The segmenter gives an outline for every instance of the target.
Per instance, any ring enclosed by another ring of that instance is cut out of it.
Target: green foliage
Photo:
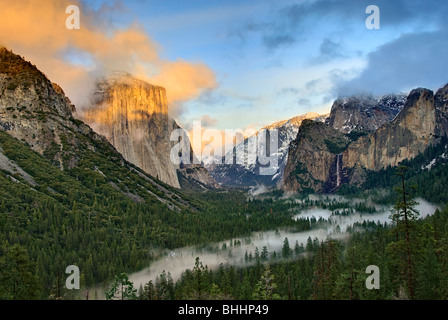
[[[368,222],[364,222],[348,229],[350,237],[343,241],[328,238],[325,242],[309,238],[305,247],[296,245],[290,259],[276,259],[272,254],[270,259],[266,248],[260,256],[256,247],[255,254],[248,253],[244,264],[239,267],[221,264],[218,270],[212,272],[197,259],[192,270],[187,269],[174,285],[174,299],[198,299],[201,291],[200,299],[323,299],[327,300],[388,299],[410,299],[407,286],[406,267],[406,244],[404,234],[399,234],[398,242],[395,227]],[[436,211],[434,215],[416,221],[411,229],[413,267],[415,271],[414,285],[415,289],[415,299],[448,299],[448,272],[445,267],[448,260],[448,207],[442,211]],[[368,265],[377,265],[380,271],[380,289],[367,290],[365,283],[368,275],[365,271]],[[151,299],[158,299],[153,294]]]
[[[77,126],[81,125],[82,124],[84,123],[80,120],[78,119],[73,118],[75,117],[70,117],[69,120]]]
[[[448,138],[442,137],[440,143],[430,146],[424,151],[411,160],[405,159],[399,164],[408,168],[404,174],[406,184],[419,186],[415,196],[419,196],[429,201],[440,204],[448,203],[448,194],[445,190],[445,186],[448,185],[448,162],[446,158],[441,156],[448,153]],[[363,190],[371,190],[379,188],[385,188],[389,189],[401,183],[400,177],[395,174],[397,168],[393,167],[388,167],[377,172],[369,171],[365,182],[360,189],[344,190],[348,192],[340,194],[353,194]],[[437,159],[437,164],[429,170],[425,168],[433,159]],[[394,199],[392,193],[390,200]]]
[[[106,300],[137,300],[137,290],[133,288],[133,284],[125,273],[120,273],[122,274],[117,275],[114,280],[108,292],[106,292]]]
[[[36,67],[36,66],[25,60],[21,57],[13,53],[5,48],[0,46],[0,73],[4,74],[8,76],[13,76],[15,80],[13,83],[10,83],[7,89],[10,90],[15,90],[19,84],[25,88],[29,86],[32,82],[33,84],[37,78],[41,78],[45,77]]]
[[[334,154],[339,154],[346,150],[349,144],[345,139],[339,137],[335,137],[331,139],[326,139],[324,140],[328,151]]]
[[[254,231],[270,230],[274,226],[289,228],[298,231],[310,230],[310,222],[302,219],[293,220],[289,209],[295,206],[291,202],[255,199],[248,201],[244,193],[233,191],[227,193],[207,192],[196,195],[184,194],[164,184],[162,190],[122,164],[119,156],[101,141],[96,141],[95,152],[79,147],[77,166],[67,170],[70,159],[63,160],[65,170],[61,170],[58,163],[53,164],[51,160],[56,149],[61,153],[61,145],[53,145],[53,152],[44,153],[50,158],[42,157],[27,146],[0,130],[0,146],[6,156],[34,178],[36,185],[32,185],[19,174],[12,174],[7,171],[0,171],[0,242],[7,241],[12,245],[20,243],[27,250],[30,260],[38,265],[36,273],[39,279],[40,298],[71,296],[70,292],[63,288],[61,279],[66,276],[64,272],[67,265],[76,264],[84,274],[86,288],[111,280],[118,273],[136,271],[145,267],[155,258],[158,249],[173,248],[207,243],[247,235]],[[163,190],[168,190],[177,201],[180,211],[173,211],[166,205],[155,198],[152,194],[167,200],[171,199]],[[75,138],[61,135],[62,151],[74,148],[67,144]],[[126,194],[135,194],[144,201],[136,201]]]
[[[277,285],[274,280],[275,280],[275,276],[271,274],[270,266],[266,265],[263,273],[260,279],[257,283],[255,287],[253,295],[253,299],[258,300],[279,300],[280,296],[276,293]]]
[[[8,84],[6,88],[8,90],[14,91],[18,86],[16,83],[12,82]]]
[[[310,194],[314,193],[313,183],[314,184],[323,182],[314,178],[309,172],[307,168],[304,163],[298,161],[295,166],[294,170],[294,174],[296,178],[298,185],[300,185],[302,194]]]
[[[368,132],[364,131],[358,131],[354,130],[350,132],[345,135],[352,141],[355,141],[359,139],[359,138],[368,134]]]
[[[402,183],[400,187],[395,188],[399,196],[390,216],[391,220],[395,223],[396,227],[392,230],[396,235],[396,240],[388,244],[389,253],[394,256],[395,260],[394,264],[404,277],[403,281],[411,299],[415,297],[414,291],[415,277],[415,260],[416,242],[414,239],[415,230],[414,225],[419,213],[414,207],[419,204],[413,199],[412,195],[406,187],[404,180],[404,173],[408,168],[404,166],[400,166],[399,170],[395,173],[401,177]],[[404,234],[401,240],[400,238],[400,233]]]
[[[285,258],[290,258],[292,254],[292,249],[291,251],[290,245],[287,237],[286,239],[285,237],[282,249],[282,257]]]
[[[36,271],[36,265],[30,261],[26,250],[23,246],[16,244],[11,246],[7,243],[1,250],[4,255],[0,255],[0,300],[22,300],[37,299],[39,296],[39,287],[38,278],[35,273]]]

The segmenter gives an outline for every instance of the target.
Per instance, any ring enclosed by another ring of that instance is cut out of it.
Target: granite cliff
[[[125,197],[135,202],[155,201],[165,204],[169,209],[179,211],[182,207],[191,207],[174,189],[158,181],[127,161],[107,140],[82,121],[74,118],[73,114],[76,110],[60,86],[53,83],[40,71],[34,65],[3,47],[0,47],[0,130],[15,138],[50,162],[47,165],[56,167],[67,175],[88,177],[92,180],[79,182],[90,185],[96,185],[99,180],[115,190]],[[17,175],[22,178],[33,187],[39,184],[39,179],[33,178],[34,172],[24,170],[17,165],[15,160],[10,158],[0,149],[0,168],[10,175]],[[58,194],[58,189],[40,186],[40,190],[52,197],[67,196]],[[127,181],[133,181],[135,185],[130,185]],[[52,181],[56,186],[59,181]],[[46,168],[39,168],[41,172]],[[15,178],[11,177],[15,181],[19,181]]]
[[[364,182],[368,171],[378,171],[389,166],[396,166],[405,159],[412,159],[425,150],[428,146],[439,142],[441,137],[447,135],[448,121],[447,111],[448,99],[448,84],[434,94],[431,90],[419,88],[411,91],[403,105],[400,96],[389,101],[389,111],[383,106],[377,106],[361,109],[364,110],[383,109],[379,117],[369,124],[365,117],[354,112],[352,117],[345,115],[346,121],[342,122],[341,112],[341,104],[350,105],[349,101],[355,102],[357,98],[335,101],[327,124],[321,124],[313,122],[302,123],[297,139],[292,142],[290,146],[288,162],[285,171],[282,188],[286,191],[332,192],[345,183],[358,186]],[[362,135],[352,135],[352,130],[360,130],[364,131]],[[376,101],[381,104],[381,99]],[[375,104],[373,99],[370,103]]]
[[[94,94],[94,106],[86,111],[80,118],[105,137],[123,156],[127,160],[151,175],[166,183],[178,188],[180,187],[177,177],[176,170],[169,157],[171,148],[170,133],[175,127],[174,121],[169,119],[165,88],[154,86],[125,74],[116,74],[112,77],[98,82],[97,90]]]
[[[296,139],[292,141],[289,147],[289,157],[284,171],[283,184],[283,188],[287,191],[311,192],[324,190],[330,191],[338,187],[346,180],[341,170],[340,153],[345,150],[350,141],[346,135],[339,131],[321,122],[316,122],[312,120],[303,121]]]
[[[406,100],[406,95],[386,95],[381,97],[367,96],[354,96],[338,99],[333,103],[327,123],[332,127],[345,133],[349,133],[354,131],[361,132],[372,132],[378,129],[381,125],[394,119],[403,107]]]
[[[188,178],[199,179],[201,183],[214,187],[218,186],[211,177],[207,170],[198,164],[186,164],[193,170],[185,171],[171,161],[170,156],[171,149],[174,143],[170,141],[171,132],[179,127],[175,121],[168,115],[168,108],[165,88],[153,85],[124,73],[116,73],[111,77],[99,81],[94,96],[93,106],[78,116],[98,132],[106,137],[109,142],[123,155],[125,159],[142,169],[149,174],[174,187],[181,188],[177,174],[195,173]],[[188,141],[185,148],[191,148]]]

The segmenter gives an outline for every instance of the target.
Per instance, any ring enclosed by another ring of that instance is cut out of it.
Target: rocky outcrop
[[[208,170],[201,165],[189,164],[187,165],[181,165],[177,171],[180,184],[182,189],[199,190],[209,190],[210,188],[215,189],[220,189],[221,187],[215,180],[211,175]]]
[[[395,166],[405,159],[410,159],[415,157],[419,152],[423,152],[428,145],[435,142],[436,138],[436,110],[434,104],[434,95],[432,91],[425,89],[415,89],[410,93],[403,109],[397,117],[391,122],[384,125],[375,132],[366,136],[360,138],[348,147],[344,155],[344,166],[350,168],[354,168],[358,166],[365,169],[377,171],[388,166]]]
[[[406,95],[386,95],[381,97],[365,96],[355,96],[338,99],[334,102],[327,123],[331,126],[345,133],[349,133],[354,131],[361,132],[372,132],[378,129],[381,125],[394,119],[403,107],[406,100]]]
[[[123,157],[103,136],[98,134],[82,121],[74,118],[72,113],[75,109],[60,87],[52,82],[32,64],[8,50],[0,47],[0,130],[19,140],[51,162],[49,166],[54,165],[63,171],[67,171],[77,178],[77,172],[82,172],[82,176],[92,178],[92,181],[79,181],[87,184],[91,183],[96,185],[95,179],[100,177],[124,195],[136,202],[141,202],[150,197],[150,201],[159,201],[167,205],[169,209],[178,211],[185,207],[195,209],[170,187],[156,180],[128,162]],[[0,148],[0,168],[26,181],[33,186],[40,182],[33,178],[33,172],[26,172],[15,163],[14,159],[8,159]],[[133,181],[136,173],[142,180],[137,185],[141,196],[137,195],[135,190],[130,190],[126,184],[127,180]],[[119,181],[111,172],[121,174],[125,181]],[[100,168],[109,170],[107,174],[103,173]],[[45,168],[40,168],[40,172],[45,172]]]
[[[76,123],[71,115],[74,108],[59,86],[52,84],[35,66],[4,48],[0,48],[0,129],[4,130],[14,137],[26,143],[35,151],[46,156],[52,163],[62,169],[75,167],[79,159],[77,154],[63,148],[63,142],[69,141],[72,145],[72,150],[76,151],[78,141],[68,138],[74,134],[91,134],[96,138],[100,139],[88,126],[82,123]],[[90,143],[86,147],[95,148]]]
[[[169,159],[172,148],[175,143],[170,141],[172,131],[180,128],[177,124],[168,114],[168,108],[165,88],[152,85],[148,83],[134,78],[130,75],[125,73],[115,73],[113,76],[98,82],[97,89],[95,93],[93,106],[78,116],[84,121],[90,125],[99,133],[105,136],[110,143],[123,155],[126,160],[132,163],[154,177],[176,188],[180,188],[177,170],[182,168]],[[190,164],[184,164],[195,170],[182,171],[192,179],[199,179],[203,183],[210,183],[211,188],[218,186],[206,169],[199,164],[193,164],[194,155],[189,141],[181,141],[181,144],[185,144],[183,149],[189,148],[191,153]],[[191,177],[188,172],[195,172]]]
[[[170,160],[170,152],[171,148],[170,135],[175,126],[174,121],[169,118],[165,89],[134,78],[127,74],[117,73],[114,76],[99,82],[94,97],[94,105],[79,117],[99,133],[105,136],[110,143],[123,155],[125,159],[142,169],[149,174],[170,185],[179,188],[175,165]]]
[[[376,130],[353,141],[348,140],[344,150],[334,147],[334,142],[343,138],[330,129],[329,125],[304,123],[296,140],[291,143],[290,154],[283,181],[283,189],[294,192],[306,190],[314,192],[331,192],[345,183],[356,185],[362,184],[365,180],[368,171],[378,171],[389,166],[396,166],[406,159],[412,159],[422,152],[430,145],[439,142],[441,137],[448,135],[448,84],[435,94],[431,90],[419,88],[411,91],[399,113],[391,121],[387,121]],[[325,141],[334,140],[324,149],[321,136]],[[329,124],[334,125],[337,117],[331,115]],[[351,137],[347,133],[344,138]],[[340,127],[339,131],[345,132]],[[305,124],[308,128],[302,128]]]
[[[286,191],[300,192],[331,191],[338,187],[346,181],[346,174],[342,170],[342,157],[341,153],[346,149],[349,143],[349,139],[341,132],[323,123],[310,120],[304,120],[301,126],[296,139],[290,144],[288,161],[285,168],[282,188]]]
[[[437,136],[442,136],[448,132],[448,83],[445,86],[439,89],[436,93],[434,97],[434,101],[436,112],[436,118],[437,122],[436,133]]]

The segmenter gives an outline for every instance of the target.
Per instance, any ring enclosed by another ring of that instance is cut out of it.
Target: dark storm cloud
[[[448,82],[448,30],[446,25],[437,31],[414,34],[406,34],[395,40],[380,47],[375,51],[370,53],[367,57],[367,67],[353,80],[337,85],[337,95],[347,95],[361,93],[383,94],[412,89],[416,87],[426,87],[431,89],[435,89]]]
[[[340,26],[358,25],[363,28],[367,16],[365,12],[368,5],[373,4],[380,8],[382,26],[389,26],[404,25],[408,23],[423,23],[427,22],[436,23],[447,17],[443,13],[448,7],[448,1],[442,0],[379,0],[371,1],[349,0],[318,0],[313,2],[305,1],[282,7],[275,11],[271,17],[264,21],[251,21],[228,34],[245,39],[254,34],[260,34],[263,46],[271,50],[290,45],[305,38],[308,31],[317,28],[325,28],[327,21],[340,21]]]

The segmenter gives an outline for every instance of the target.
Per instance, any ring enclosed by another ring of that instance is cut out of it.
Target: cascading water
[[[339,187],[341,184],[342,179],[341,178],[341,160],[342,154],[337,154],[336,159],[337,160],[336,163],[337,168],[336,169],[336,187]]]

